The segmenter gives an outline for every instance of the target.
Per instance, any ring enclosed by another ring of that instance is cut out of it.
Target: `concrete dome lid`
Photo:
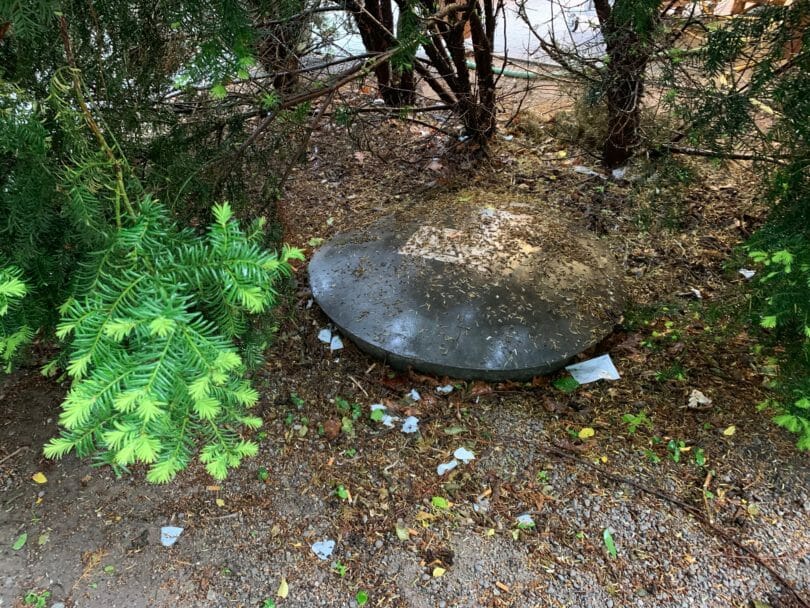
[[[523,379],[557,370],[574,356],[606,337],[620,317],[624,301],[620,267],[599,240],[559,212],[551,213],[532,204],[514,203],[488,207],[458,206],[425,223],[388,217],[368,227],[336,235],[315,253],[308,268],[314,299],[338,327],[362,349],[396,367],[412,367],[417,370],[464,379]]]

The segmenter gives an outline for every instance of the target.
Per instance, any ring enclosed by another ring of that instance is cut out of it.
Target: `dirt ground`
[[[521,198],[562,206],[607,245],[624,268],[632,307],[610,337],[585,357],[609,352],[622,377],[565,391],[557,387],[564,373],[525,384],[463,383],[392,370],[348,345],[333,354],[316,336],[329,322],[311,301],[303,265],[281,310],[277,337],[254,381],[261,394],[260,453],[222,483],[213,482],[197,463],[167,487],[148,486],[141,469],[122,479],[73,457],[54,463],[41,457],[42,442],[54,435],[63,388],[31,368],[0,379],[0,606],[73,606],[77,607],[208,606],[550,607],[646,607],[795,606],[810,603],[810,496],[807,457],[795,453],[792,437],[773,426],[757,405],[765,400],[774,362],[727,312],[748,298],[734,249],[763,219],[750,167],[699,162],[635,163],[621,181],[585,174],[577,166],[595,167],[588,156],[553,136],[560,128],[551,117],[560,104],[535,96],[502,132],[485,160],[430,128],[431,116],[417,124],[377,118],[351,129],[325,124],[314,134],[306,162],[293,172],[279,212],[289,242],[310,251],[324,238],[391,213],[416,214],[434,199]],[[420,419],[418,433],[407,434],[369,418],[371,403]],[[439,477],[436,468],[462,446],[476,458]],[[159,529],[167,524],[184,528],[174,547],[161,546]],[[335,540],[333,555],[321,561],[310,546],[325,539]],[[712,401],[689,407],[695,389]],[[434,389],[454,383],[448,396]],[[528,515],[535,525],[519,524]]]

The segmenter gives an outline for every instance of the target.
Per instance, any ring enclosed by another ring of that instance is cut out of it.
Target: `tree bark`
[[[609,60],[606,70],[605,95],[607,107],[607,133],[602,154],[602,163],[608,169],[614,169],[626,163],[639,143],[640,109],[644,86],[644,77],[650,54],[650,41],[651,31],[645,31],[644,25],[618,15],[619,5],[624,4],[622,9],[635,0],[617,0],[612,7],[607,0],[595,0],[595,6],[604,39]]]

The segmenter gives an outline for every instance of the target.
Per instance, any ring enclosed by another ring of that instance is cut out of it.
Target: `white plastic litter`
[[[389,428],[394,428],[395,424],[395,422],[399,420],[398,418],[385,414],[381,420],[381,421],[383,425]]]
[[[612,177],[617,180],[619,180],[623,179],[626,173],[627,169],[626,167],[620,167],[622,168],[617,168],[612,171]]]
[[[454,457],[465,464],[470,464],[468,463],[476,458],[473,452],[463,447],[457,448],[454,453]]]
[[[330,345],[330,351],[334,351],[342,349],[344,346],[342,341],[339,336],[336,335],[331,338]]]
[[[170,547],[175,544],[177,540],[184,530],[182,527],[168,526],[161,527],[160,541],[163,546]]]
[[[418,427],[419,419],[414,416],[408,416],[403,423],[401,430],[404,433],[409,434],[418,432]]]
[[[416,389],[412,389],[408,395],[412,401],[418,401],[422,398],[420,394]]]
[[[330,329],[326,328],[321,329],[318,335],[318,339],[323,343],[330,344],[332,337],[332,333]]]
[[[320,560],[327,560],[332,554],[336,544],[334,540],[327,539],[325,540],[316,542],[311,545],[311,549]]]
[[[370,409],[373,413],[373,411],[382,410],[386,410],[386,406],[380,403],[370,404]]]
[[[585,384],[600,380],[619,380],[620,376],[609,355],[607,354],[575,364],[567,366],[565,369],[570,372],[574,379],[581,384]]]
[[[755,270],[745,269],[747,268],[741,268],[738,272],[747,280],[749,280],[755,276],[756,272]]]
[[[437,474],[440,476],[454,469],[458,466],[459,462],[456,458],[446,463],[442,463],[437,466]]]
[[[440,386],[435,389],[437,393],[444,395],[450,394],[454,389],[453,385],[449,384],[448,385]]]
[[[516,519],[519,525],[525,527],[535,527],[535,522],[532,517],[528,514],[521,514]]]

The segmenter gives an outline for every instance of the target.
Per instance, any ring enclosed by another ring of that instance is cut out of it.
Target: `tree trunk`
[[[385,53],[397,45],[393,15],[392,0],[367,0],[363,3],[351,1],[346,3],[354,18],[366,50],[373,53]],[[387,106],[396,107],[411,105],[415,102],[415,83],[412,69],[394,70],[390,62],[384,62],[374,69],[380,95]]]
[[[623,165],[633,154],[639,142],[640,111],[643,94],[645,73],[651,50],[651,39],[657,11],[648,12],[649,21],[638,17],[639,13],[633,6],[646,0],[617,0],[612,7],[607,0],[595,0],[595,5],[606,47],[609,60],[606,70],[605,95],[608,115],[606,140],[603,147],[602,162],[607,169],[614,169]]]

